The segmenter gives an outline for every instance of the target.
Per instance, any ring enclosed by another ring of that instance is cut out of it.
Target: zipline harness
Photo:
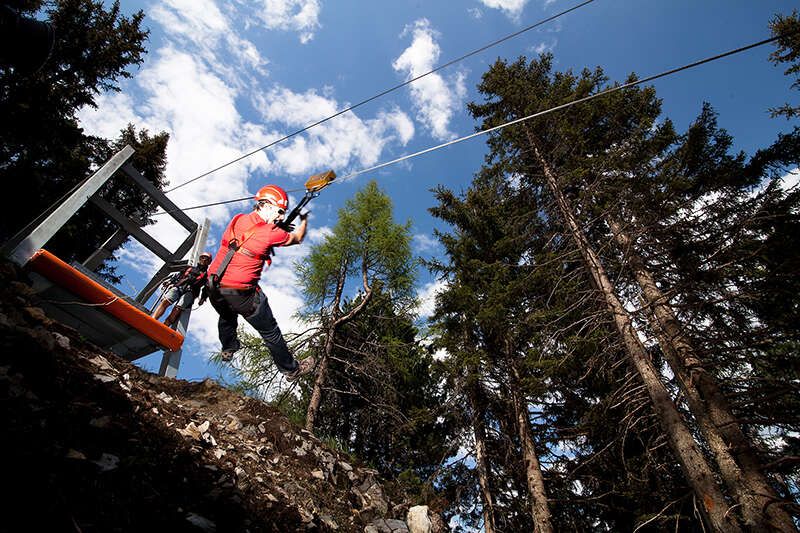
[[[242,246],[260,227],[267,225],[266,221],[260,220],[251,226],[239,237],[235,237],[236,224],[245,214],[240,213],[235,216],[230,225],[231,231],[234,235],[228,242],[227,246],[228,250],[215,274],[209,275],[209,285],[213,290],[218,288],[227,268],[235,253],[240,253],[247,256],[271,263],[270,256],[275,254],[271,246],[268,251],[263,254],[257,255]],[[310,176],[305,185],[306,192],[303,198],[284,220],[276,225],[285,231],[290,232],[294,229],[292,222],[300,215],[301,211],[311,200],[319,195],[321,190],[329,184],[336,178],[336,173],[332,170]]]

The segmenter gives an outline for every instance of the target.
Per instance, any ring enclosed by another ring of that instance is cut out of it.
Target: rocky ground
[[[315,436],[292,425],[280,412],[262,402],[233,393],[208,380],[195,383],[155,376],[86,342],[75,331],[46,318],[18,273],[7,265],[0,265],[0,422],[2,426],[2,472],[7,495],[1,499],[0,531],[63,531],[86,532],[139,531],[336,531],[405,532],[409,503],[390,501],[374,471],[354,464],[322,444]]]

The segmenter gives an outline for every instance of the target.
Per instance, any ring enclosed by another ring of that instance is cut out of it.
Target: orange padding
[[[96,307],[103,310],[146,336],[170,351],[174,351],[181,347],[184,340],[183,336],[122,299],[118,298],[115,294],[44,249],[36,252],[26,266],[49,280],[80,297],[88,303],[95,304],[105,304]]]

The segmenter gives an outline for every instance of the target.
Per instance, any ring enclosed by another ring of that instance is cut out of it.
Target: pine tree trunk
[[[708,523],[715,531],[732,532],[741,530],[728,514],[728,506],[722,493],[715,481],[713,472],[698,447],[661,380],[634,328],[629,314],[620,301],[597,255],[589,244],[557,182],[555,174],[541,153],[535,140],[527,126],[523,126],[534,155],[543,169],[546,181],[552,192],[566,224],[582,255],[585,265],[598,289],[602,294],[624,344],[629,359],[641,377],[650,397],[656,414],[688,482],[701,504],[701,508]]]
[[[327,377],[328,359],[333,350],[334,344],[334,338],[336,333],[337,319],[340,314],[340,309],[341,299],[347,275],[346,264],[343,262],[339,267],[339,271],[337,277],[337,284],[331,308],[331,320],[327,331],[326,340],[321,359],[318,364],[316,377],[307,409],[305,428],[308,432],[313,432],[316,417],[320,408],[322,396],[322,389]]]
[[[335,325],[332,324],[328,332],[322,358],[318,364],[316,376],[306,415],[305,428],[308,431],[313,432],[314,428],[315,420],[320,408],[322,396],[322,389],[327,378],[327,373],[329,357],[333,350],[335,333],[336,333]]]
[[[489,484],[489,465],[486,450],[485,439],[484,410],[477,384],[473,384],[468,387],[469,391],[468,395],[472,410],[472,422],[476,451],[476,465],[483,504],[484,529],[485,533],[495,533],[494,509],[493,496]]]
[[[531,430],[526,402],[521,398],[519,387],[520,380],[518,373],[512,362],[510,365],[513,376],[511,384],[513,403],[517,420],[517,428],[526,469],[526,479],[530,498],[532,515],[535,533],[553,533],[551,518],[541,467],[531,435]]]
[[[365,308],[371,297],[372,293],[368,278],[367,263],[366,256],[362,261],[362,281],[365,292],[360,303],[346,314],[342,316],[340,308],[342,294],[346,280],[346,264],[342,264],[338,275],[337,286],[331,308],[331,322],[328,328],[325,345],[322,358],[317,367],[317,374],[308,407],[305,425],[307,431],[313,432],[316,417],[320,408],[322,396],[322,389],[326,380],[329,360],[334,348],[334,340],[339,327],[356,316]]]
[[[688,404],[716,460],[721,476],[737,500],[745,525],[752,530],[769,530],[785,532],[797,531],[791,518],[780,505],[775,505],[780,499],[762,472],[761,467],[749,440],[741,429],[714,377],[702,368],[702,363],[667,301],[635,247],[630,236],[625,232],[617,221],[607,216],[606,220],[620,249],[624,253],[642,291],[643,298],[650,311],[649,317],[665,358],[672,369],[684,393]]]

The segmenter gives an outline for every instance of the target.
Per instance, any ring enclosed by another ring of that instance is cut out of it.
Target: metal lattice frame
[[[162,266],[133,300],[142,308],[158,287],[161,281],[170,273],[184,268],[188,262],[182,258],[191,250],[190,262],[195,265],[205,247],[209,225],[207,218],[201,226],[197,224],[133,167],[129,160],[135,152],[132,147],[127,146],[116,154],[58,205],[52,207],[28,226],[4,247],[4,252],[17,264],[24,266],[39,249],[43,247],[74,214],[89,201],[117,224],[118,228],[107,240],[80,265],[82,271],[94,271],[111,255],[113,250],[130,237],[134,238],[164,262]],[[121,170],[121,175],[143,191],[159,206],[172,216],[189,234],[174,252],[169,250],[143,230],[141,223],[123,214],[114,206],[100,196],[99,192],[105,183]],[[164,352],[160,373],[173,377],[177,374],[181,353],[180,349],[175,352]],[[177,326],[179,334],[185,335],[192,310],[184,310]]]

